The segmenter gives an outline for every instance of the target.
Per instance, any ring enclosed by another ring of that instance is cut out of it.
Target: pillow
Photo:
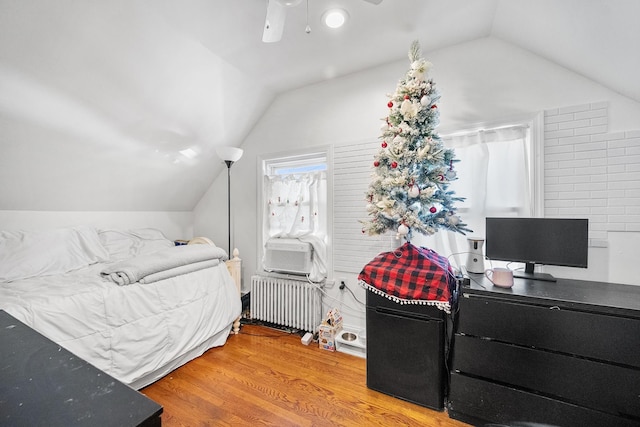
[[[39,231],[20,231],[12,232],[4,231],[0,232],[0,282],[9,282],[33,277],[60,274],[79,269],[95,263],[108,260],[108,253],[101,243],[97,231],[93,228],[85,226]]]
[[[117,261],[131,258],[136,256],[155,252],[159,250],[174,246],[174,243],[166,238],[162,232],[156,229],[149,228],[125,231],[115,230],[100,230],[98,233],[102,244],[108,253],[109,257],[111,261]]]

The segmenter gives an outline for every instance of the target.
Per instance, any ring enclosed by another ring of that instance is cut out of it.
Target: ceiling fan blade
[[[276,0],[268,0],[267,11],[262,41],[267,43],[279,41],[282,37],[286,16],[286,10],[287,6],[283,5]]]
[[[378,5],[383,1],[381,0],[363,0],[372,4]]]

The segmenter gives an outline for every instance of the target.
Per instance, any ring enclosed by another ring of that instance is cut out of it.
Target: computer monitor
[[[489,259],[525,263],[525,271],[514,271],[514,277],[519,277],[537,280],[555,281],[553,275],[533,272],[535,264],[587,268],[588,254],[588,219],[504,217],[506,218],[488,217],[486,221],[486,255]]]

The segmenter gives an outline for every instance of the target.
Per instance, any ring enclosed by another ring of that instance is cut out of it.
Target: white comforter
[[[139,388],[159,378],[186,361],[199,355],[210,347],[225,344],[232,322],[240,315],[241,305],[236,287],[223,262],[213,267],[148,284],[135,283],[128,286],[119,286],[99,276],[105,264],[100,263],[63,274],[36,277],[0,284],[0,308],[100,369],[135,388]]]

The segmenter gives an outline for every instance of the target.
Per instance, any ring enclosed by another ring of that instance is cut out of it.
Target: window
[[[542,133],[539,128],[542,121],[540,117],[536,117],[508,123],[501,123],[479,127],[473,130],[441,135],[447,146],[455,149],[456,157],[460,162],[456,169],[459,178],[449,187],[460,197],[464,197],[465,201],[456,203],[461,217],[473,231],[472,237],[485,238],[485,218],[491,216],[518,216],[525,217],[540,216],[543,211],[542,200],[543,177],[542,158]],[[444,255],[465,252],[468,247],[466,240],[469,236],[457,235],[441,232],[429,238],[428,246]]]
[[[328,226],[329,198],[327,177],[328,171],[327,150],[318,152],[269,157],[262,160],[261,204],[262,208],[262,245],[263,251],[268,240],[275,238],[295,238],[312,244],[314,254],[311,280],[319,281],[327,277],[328,269],[328,253],[327,248],[329,239]]]

